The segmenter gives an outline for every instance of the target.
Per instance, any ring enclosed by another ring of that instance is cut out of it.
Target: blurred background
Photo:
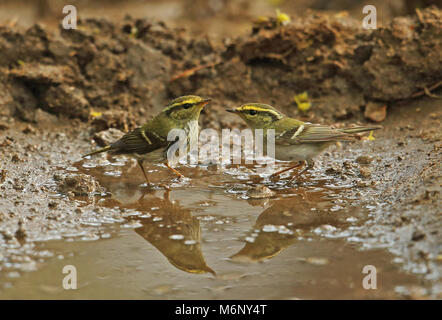
[[[116,0],[0,0],[0,24],[16,24],[28,27],[37,22],[53,27],[57,27],[63,17],[62,8],[69,4],[76,6],[79,18],[96,17],[104,17],[110,19],[123,19],[127,14],[135,18],[147,17],[166,21],[172,27],[181,27],[185,28],[195,35],[206,33],[216,37],[226,37],[233,33],[240,34],[250,31],[250,20],[263,16],[275,15],[276,8],[292,16],[305,16],[309,9],[345,14],[362,19],[362,8],[368,4],[375,5],[377,9],[377,19],[379,24],[386,22],[397,16],[412,14],[416,8],[422,8],[432,5],[441,6],[442,0],[372,0],[368,1],[358,0],[130,0],[124,1]]]

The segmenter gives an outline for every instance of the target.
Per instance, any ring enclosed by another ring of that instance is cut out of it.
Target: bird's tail
[[[111,146],[109,145],[107,146],[106,146],[102,148],[96,150],[92,152],[82,156],[83,158],[89,156],[104,152],[109,151],[111,150]]]
[[[341,132],[349,134],[353,134],[370,131],[377,130],[383,128],[380,126],[372,126],[368,127],[364,126],[357,126],[353,127],[350,127],[337,129]]]

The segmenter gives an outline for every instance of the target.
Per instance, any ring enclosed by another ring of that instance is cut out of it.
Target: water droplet
[[[184,236],[180,234],[176,234],[174,235],[170,235],[169,238],[173,240],[183,240],[184,238]]]
[[[215,217],[211,216],[205,216],[200,218],[202,219],[200,220],[205,221],[210,221],[215,219]]]
[[[139,221],[135,220],[133,221],[129,221],[131,222],[122,225],[121,228],[139,228],[143,226]]]
[[[103,174],[107,176],[120,177],[121,175],[121,171],[105,171]]]
[[[80,239],[83,241],[95,241],[100,239],[100,237],[98,235],[94,234],[89,234],[91,235],[84,236]]]
[[[262,231],[267,232],[277,232],[278,230],[278,228],[274,225],[264,225],[262,229]]]
[[[97,166],[96,164],[92,163],[84,163],[83,162],[82,167],[87,168],[96,168]]]
[[[247,237],[246,236],[245,241],[252,243],[256,242],[255,241],[255,237]]]
[[[283,234],[293,234],[293,232],[289,229],[286,227],[282,225],[283,226],[279,226],[278,231],[278,233]]]

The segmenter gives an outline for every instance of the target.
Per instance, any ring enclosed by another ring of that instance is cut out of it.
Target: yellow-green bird
[[[275,158],[279,160],[286,161],[298,162],[295,166],[276,172],[271,176],[276,176],[303,164],[307,164],[305,170],[301,171],[298,175],[308,169],[313,163],[312,159],[337,141],[346,140],[350,140],[353,134],[380,129],[382,127],[376,126],[359,126],[335,129],[325,125],[313,124],[301,121],[287,116],[270,105],[258,103],[248,103],[237,108],[226,111],[239,115],[251,129],[264,129],[264,137],[266,134],[266,129],[275,129]]]
[[[182,177],[181,173],[171,167],[167,160],[167,150],[176,141],[167,141],[168,133],[173,129],[181,129],[186,132],[188,140],[194,135],[198,135],[198,121],[200,113],[203,108],[210,100],[194,95],[187,95],[172,100],[159,114],[142,126],[137,128],[132,131],[127,133],[119,140],[105,147],[84,155],[83,157],[89,156],[104,152],[108,152],[115,155],[128,155],[134,157],[137,161],[142,171],[148,185],[150,184],[143,165],[144,160],[155,163],[163,162],[168,168],[180,177]]]

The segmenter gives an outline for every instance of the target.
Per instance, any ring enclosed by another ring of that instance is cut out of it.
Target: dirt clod
[[[27,125],[22,131],[23,133],[28,134],[33,134],[37,131],[36,130],[33,126],[29,125]]]
[[[3,169],[0,172],[0,184],[4,182],[6,178],[7,174],[7,170]]]
[[[71,193],[76,196],[90,196],[97,192],[101,192],[101,188],[98,182],[91,176],[83,174],[57,173],[54,176],[54,180],[57,182],[59,191],[64,194],[68,194]]]
[[[116,141],[120,139],[124,134],[125,133],[117,129],[111,128],[110,129],[98,132],[94,134],[94,139],[97,143],[98,145],[103,146],[111,144]]]
[[[257,186],[256,186],[249,189],[246,194],[249,198],[256,199],[267,198],[272,197],[276,195],[276,193],[268,188],[268,187],[261,185]]]
[[[386,119],[387,114],[386,109],[387,111],[387,106],[384,104],[371,102],[366,105],[366,108],[364,114],[365,118],[375,122],[380,122]]]
[[[414,231],[412,235],[412,240],[415,241],[419,241],[425,238],[425,233],[424,233],[421,231]]]
[[[369,164],[373,161],[373,157],[364,155],[362,156],[357,157],[356,161],[358,161],[356,162],[363,165],[367,165]]]
[[[371,170],[370,168],[365,166],[362,166],[359,168],[361,176],[365,178],[369,178],[371,175]]]

